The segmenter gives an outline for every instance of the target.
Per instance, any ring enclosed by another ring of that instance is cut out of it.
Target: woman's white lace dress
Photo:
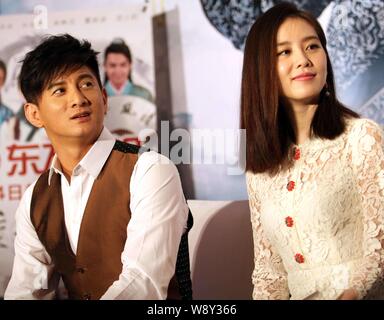
[[[371,288],[382,287],[384,260],[384,168],[383,137],[381,128],[375,122],[365,119],[352,119],[347,121],[346,131],[336,139],[330,140],[316,138],[296,147],[294,151],[294,166],[285,172],[280,173],[271,178],[266,174],[257,174],[247,173],[247,184],[250,203],[254,242],[255,267],[252,276],[254,286],[253,299],[335,299],[347,288],[357,289],[360,298],[366,297],[367,293],[372,297],[378,298]]]

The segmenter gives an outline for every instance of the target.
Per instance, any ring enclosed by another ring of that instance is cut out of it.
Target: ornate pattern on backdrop
[[[329,52],[333,66],[340,99],[347,105],[351,107],[364,116],[384,124],[383,102],[384,98],[384,80],[382,76],[384,64],[384,2],[380,0],[362,0],[358,1],[346,0],[331,1],[327,0],[316,1],[300,0],[290,1],[302,9],[308,10],[318,17],[327,9],[331,12],[326,26],[323,25],[327,34]],[[213,26],[223,35],[230,40],[236,48],[243,50],[246,36],[251,25],[258,16],[275,4],[282,2],[269,0],[255,1],[249,0],[240,2],[228,1],[200,0],[207,17]]]

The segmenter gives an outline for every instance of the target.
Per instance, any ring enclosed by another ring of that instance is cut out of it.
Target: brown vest
[[[118,279],[122,269],[121,255],[123,251],[127,236],[127,226],[131,217],[130,206],[130,178],[137,159],[138,147],[117,141],[103,168],[94,183],[87,203],[81,224],[76,255],[72,251],[66,230],[62,197],[60,175],[54,173],[48,186],[49,171],[42,174],[38,180],[33,191],[31,206],[31,220],[40,240],[53,260],[55,271],[61,275],[70,299],[99,299],[114,281]]]

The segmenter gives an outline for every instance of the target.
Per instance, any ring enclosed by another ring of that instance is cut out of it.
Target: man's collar
[[[99,137],[86,154],[74,169],[74,171],[79,169],[80,167],[86,171],[96,179],[99,174],[109,155],[115,143],[115,139],[108,129],[104,127]],[[54,173],[62,175],[63,174],[61,165],[59,159],[55,153],[49,171],[48,181],[48,185],[50,185],[51,178]]]

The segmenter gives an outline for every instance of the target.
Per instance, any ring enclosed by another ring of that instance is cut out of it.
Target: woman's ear
[[[40,111],[37,105],[36,105],[32,103],[25,103],[24,108],[24,112],[27,119],[32,125],[38,128],[42,128],[43,127],[43,123],[40,116]]]

